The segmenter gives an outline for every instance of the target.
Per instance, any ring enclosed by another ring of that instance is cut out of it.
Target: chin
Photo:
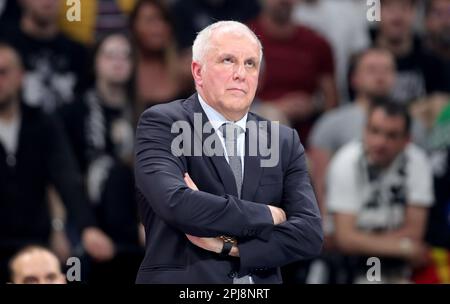
[[[246,112],[249,107],[249,103],[248,102],[236,101],[231,101],[227,104],[227,108],[234,112],[238,113],[241,112]]]

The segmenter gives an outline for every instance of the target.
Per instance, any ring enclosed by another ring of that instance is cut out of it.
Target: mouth
[[[240,93],[245,95],[246,94],[248,93],[243,89],[235,88],[231,88],[226,90],[233,92],[234,93]]]

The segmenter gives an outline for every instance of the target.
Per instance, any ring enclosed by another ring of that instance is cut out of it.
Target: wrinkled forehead
[[[250,30],[247,30],[244,28],[224,27],[220,27],[213,29],[211,35],[212,37],[229,36],[244,38],[247,38],[248,40],[256,45],[258,44],[257,40],[255,36]]]
[[[255,37],[251,34],[245,31],[232,31],[225,29],[216,29],[211,35],[208,48],[210,50],[214,50],[219,53],[223,52],[227,52],[244,53],[248,56],[253,56],[258,58],[261,51],[258,42]]]
[[[20,257],[13,263],[12,267],[15,272],[25,276],[39,275],[51,273],[60,273],[60,268],[59,261],[53,256],[44,252],[35,252],[26,254]]]

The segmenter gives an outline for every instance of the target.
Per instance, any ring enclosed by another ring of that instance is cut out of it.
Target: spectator
[[[396,61],[397,75],[396,83],[393,89],[392,96],[397,101],[408,104],[426,95],[426,86],[424,70],[426,62],[423,54],[422,45],[418,35],[414,33],[414,23],[417,13],[417,0],[383,0],[381,7],[381,20],[378,27],[370,31],[373,46],[388,49],[394,56]]]
[[[171,9],[174,15],[178,48],[185,50],[190,49],[197,33],[207,26],[217,21],[224,20],[231,20],[245,22],[257,16],[260,10],[259,0],[247,0],[243,1],[227,0],[172,0]]]
[[[130,20],[132,34],[137,47],[137,67],[136,82],[138,106],[138,114],[146,108],[152,105],[180,98],[185,98],[190,95],[193,85],[190,72],[190,58],[181,58],[176,49],[174,34],[174,30],[169,12],[167,8],[161,0],[140,0],[131,15]]]
[[[15,47],[19,51],[25,66],[26,71],[23,88],[24,100],[26,104],[43,108],[47,112],[52,112],[59,106],[73,101],[77,90],[82,90],[83,84],[86,54],[84,48],[61,33],[58,24],[58,16],[62,0],[21,0],[23,12],[18,27],[2,28],[0,37]]]
[[[426,32],[425,41],[429,59],[427,63],[427,85],[429,88],[429,92],[433,92],[450,93],[450,0],[430,0],[426,2],[426,18],[425,22],[426,28]]]
[[[368,283],[366,262],[368,257],[375,256],[381,259],[381,282],[388,283],[410,282],[411,267],[424,265],[427,261],[427,248],[423,240],[428,209],[433,202],[433,192],[431,166],[424,152],[409,142],[411,121],[408,113],[403,106],[390,102],[374,104],[369,112],[363,143],[356,141],[348,144],[338,151],[330,165],[327,188],[327,203],[329,210],[333,213],[337,245],[345,253],[353,257],[349,267],[354,275],[354,283]]]
[[[339,91],[339,98],[341,103],[349,102],[348,81],[348,72],[351,56],[361,51],[369,46],[368,24],[365,11],[367,8],[366,3],[362,8],[360,0],[356,1],[342,0],[338,1],[334,0],[300,0],[296,5],[293,14],[293,18],[295,22],[311,27],[325,37],[331,45],[333,50],[336,70],[336,79]]]
[[[326,173],[330,159],[336,151],[347,143],[361,138],[364,128],[366,112],[373,100],[388,97],[395,82],[395,65],[393,56],[387,50],[377,49],[368,49],[355,56],[352,65],[353,66],[350,81],[356,93],[356,99],[351,103],[344,105],[325,114],[314,125],[309,141],[309,156],[311,163],[312,179],[320,208],[322,213],[325,236],[324,252],[320,260],[314,261],[316,263],[322,263],[325,270],[321,272],[324,276],[320,282],[335,283],[341,283],[348,282],[346,276],[340,273],[347,274],[342,270],[343,258],[335,249],[332,221],[327,211],[325,204],[326,191],[325,187]],[[314,263],[308,275],[307,280],[314,276]]]
[[[95,71],[95,81],[92,88],[87,91],[80,101],[67,106],[62,109],[62,115],[68,135],[78,159],[88,191],[90,200],[93,204],[96,217],[99,227],[113,240],[115,250],[113,259],[105,262],[92,261],[89,278],[90,283],[104,282],[127,283],[133,283],[141,260],[143,256],[143,249],[139,239],[139,227],[137,207],[135,199],[132,164],[133,160],[133,141],[134,137],[131,89],[131,77],[133,70],[132,52],[130,42],[123,34],[111,34],[100,40],[94,50],[92,65]]]
[[[257,96],[264,101],[272,103],[286,115],[297,129],[303,141],[306,141],[312,122],[322,111],[330,109],[337,105],[337,93],[334,78],[334,67],[332,51],[327,41],[308,28],[296,25],[291,18],[294,2],[293,0],[266,0],[264,2],[262,14],[249,25],[259,37],[264,47],[265,67]],[[323,99],[323,106],[314,98],[316,93],[322,93]]]
[[[19,56],[15,50],[4,43],[0,48],[0,203],[0,282],[5,282],[7,270],[7,262],[17,250],[30,243],[47,245],[49,241],[51,222],[46,196],[48,184],[54,185],[65,205],[69,215],[73,217],[80,232],[83,245],[87,252],[95,258],[102,260],[112,257],[113,248],[109,238],[95,226],[95,221],[82,188],[81,179],[62,128],[54,118],[26,105],[21,102],[20,93],[23,71]]]
[[[329,161],[335,152],[350,141],[361,139],[366,119],[366,113],[372,101],[387,98],[392,91],[396,79],[395,64],[393,56],[388,51],[383,49],[372,48],[358,54],[354,59],[354,64],[351,75],[351,83],[356,95],[354,102],[350,104],[334,110],[324,115],[316,124],[313,129],[310,139],[309,145],[310,147],[309,154],[312,164],[312,175],[319,203],[322,207],[322,211],[325,211],[323,204],[325,193],[325,173],[327,169]],[[424,139],[424,129],[414,120],[412,131],[413,141],[423,144]]]
[[[11,276],[11,282],[14,284],[66,284],[66,279],[64,275],[61,271],[61,266],[56,256],[52,252],[45,248],[40,246],[27,246],[14,255],[11,259],[9,264],[9,268]]]

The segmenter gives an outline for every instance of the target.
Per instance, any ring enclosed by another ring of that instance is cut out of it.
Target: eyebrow
[[[237,58],[237,56],[229,53],[224,53],[219,55],[219,58],[223,58],[228,57]],[[256,64],[258,61],[256,57],[248,57],[250,58],[246,58],[244,61],[252,60],[255,61]]]
[[[228,53],[222,53],[224,54],[220,54],[219,57],[220,58],[231,57],[236,58],[236,56],[232,54]]]
[[[38,278],[35,276],[32,275],[24,277],[23,282],[38,281]]]

